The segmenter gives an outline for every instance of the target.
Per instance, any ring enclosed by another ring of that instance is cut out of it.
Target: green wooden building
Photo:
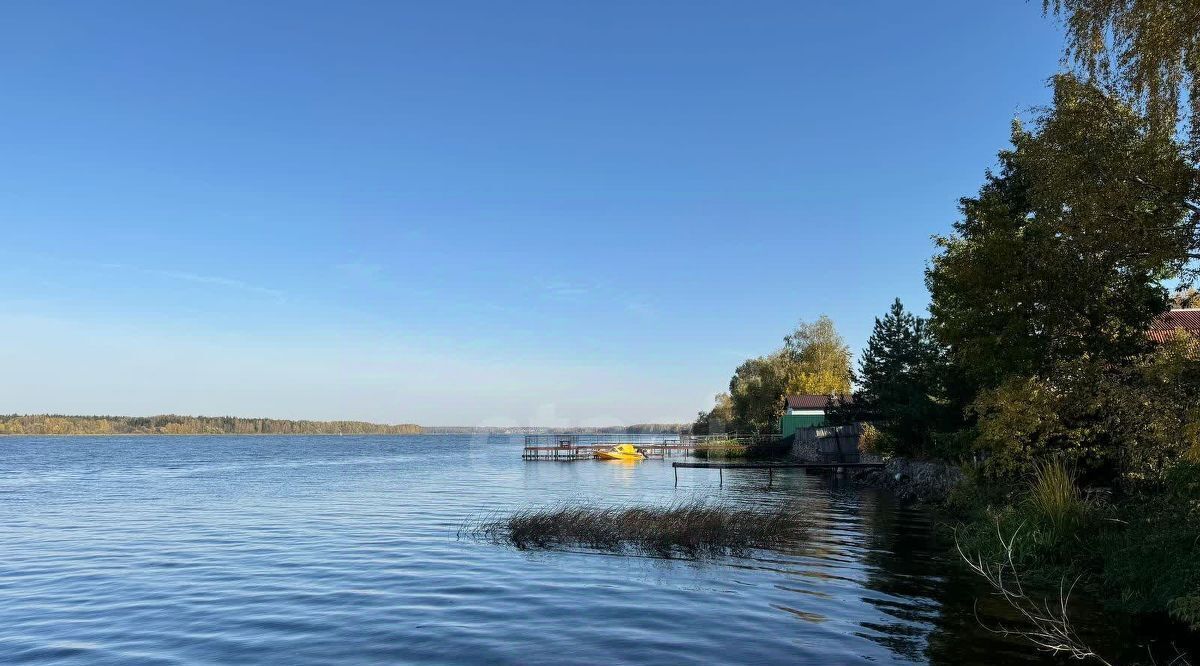
[[[825,395],[789,395],[784,398],[784,412],[779,421],[780,436],[785,438],[795,433],[798,429],[812,427],[820,427],[825,425],[825,409],[831,396]],[[845,397],[838,397],[837,400],[845,400]]]

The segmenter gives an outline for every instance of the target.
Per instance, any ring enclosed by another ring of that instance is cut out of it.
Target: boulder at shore
[[[909,460],[902,458],[894,458],[886,461],[884,467],[859,471],[855,477],[859,482],[890,490],[902,501],[941,502],[945,500],[951,491],[963,478],[963,473],[958,466],[940,461]]]

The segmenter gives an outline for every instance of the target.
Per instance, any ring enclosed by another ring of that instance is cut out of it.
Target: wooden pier
[[[706,438],[666,436],[656,440],[645,440],[622,434],[548,434],[526,435],[522,456],[523,460],[556,461],[565,462],[592,459],[595,452],[609,449],[620,444],[630,444],[645,454],[648,459],[664,459],[670,457],[693,455],[698,448],[714,451],[745,448],[746,444],[736,439],[726,437],[720,439],[726,444],[714,444]]]
[[[607,450],[619,444],[628,444],[635,447],[650,459],[662,459],[678,456],[691,456],[701,449],[711,452],[730,450],[743,450],[760,439],[724,435],[700,437],[684,435],[678,437],[664,436],[654,439],[623,434],[591,434],[563,433],[559,434],[526,434],[522,458],[531,461],[553,461],[566,462],[592,459],[597,451]],[[831,470],[839,473],[854,469],[880,468],[884,464],[880,462],[860,462],[858,453],[849,454],[837,450],[823,454],[824,460],[812,462],[793,461],[783,462],[672,462],[676,486],[678,486],[678,468],[718,469],[722,487],[724,469],[768,469],[768,487],[770,487],[775,469],[802,469]]]
[[[673,462],[676,488],[678,484],[678,468],[693,468],[718,469],[720,473],[720,485],[723,486],[723,470],[728,469],[768,469],[768,488],[773,480],[773,473],[775,469],[815,469],[832,470],[840,472],[852,469],[878,468],[883,467],[883,462],[805,462],[797,461],[793,462],[726,463],[722,462]]]
[[[559,447],[555,446],[528,446],[524,448],[522,455],[523,460],[542,460],[567,462],[571,461],[592,459],[594,452],[609,449],[616,445],[595,445],[586,444]],[[637,448],[649,459],[661,459],[665,457],[666,452],[657,447],[651,452],[651,447],[643,445]]]

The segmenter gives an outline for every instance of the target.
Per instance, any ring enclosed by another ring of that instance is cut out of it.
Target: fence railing
[[[597,451],[607,449],[618,444],[632,444],[649,458],[662,458],[680,455],[690,455],[702,449],[711,452],[743,449],[760,441],[768,441],[760,437],[720,435],[716,436],[702,436],[659,434],[580,433],[542,433],[526,435],[522,458],[529,460],[578,460],[590,458]]]
[[[778,436],[772,435],[715,434],[709,435],[680,435],[681,443],[685,442],[698,446],[715,446],[724,444],[734,446],[752,446],[778,441]]]
[[[768,452],[787,441],[775,435],[717,434],[709,435],[635,434],[613,433],[543,433],[526,435],[523,458],[532,459],[546,459],[565,460],[590,458],[593,452],[620,444],[633,444],[650,457],[667,457],[675,455],[699,455],[701,451],[715,452],[760,447]],[[838,463],[870,462],[860,452],[859,443],[863,428],[861,424],[847,426],[799,428],[791,440],[790,456],[795,459],[813,462]],[[775,451],[774,455],[788,455],[786,450]]]
[[[638,445],[667,445],[680,443],[681,436],[676,434],[582,433],[540,433],[524,435],[525,447],[552,447],[611,446],[616,444],[627,443]]]

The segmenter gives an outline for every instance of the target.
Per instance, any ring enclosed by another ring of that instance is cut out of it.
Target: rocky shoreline
[[[958,466],[940,461],[912,460],[901,458],[894,458],[885,462],[884,467],[859,471],[854,474],[855,480],[864,484],[889,490],[901,501],[912,502],[943,503],[950,493],[964,478],[963,472]]]

